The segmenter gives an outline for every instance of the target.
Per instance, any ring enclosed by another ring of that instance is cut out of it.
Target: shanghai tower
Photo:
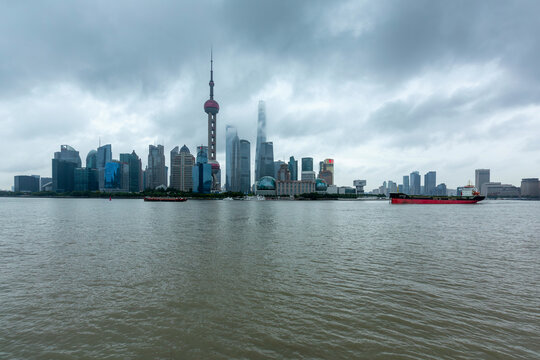
[[[259,180],[262,175],[263,171],[261,171],[263,164],[262,157],[263,155],[261,149],[262,148],[261,144],[266,142],[266,113],[265,102],[261,100],[258,105],[258,112],[257,135],[256,147],[255,162],[255,182]]]
[[[213,58],[211,54],[211,63],[210,80],[209,84],[210,88],[210,97],[204,104],[204,110],[208,115],[208,163],[212,165],[212,175],[213,181],[212,186],[212,190],[216,191],[220,191],[220,168],[219,164],[216,160],[216,116],[219,111],[219,106],[218,102],[214,100],[214,92],[213,69]]]

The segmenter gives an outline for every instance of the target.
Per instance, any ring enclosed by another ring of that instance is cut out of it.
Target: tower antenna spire
[[[213,76],[213,50],[211,46],[211,70],[210,72],[211,78],[209,83],[210,87],[210,99],[212,99],[212,101],[214,97],[213,90],[214,85]]]

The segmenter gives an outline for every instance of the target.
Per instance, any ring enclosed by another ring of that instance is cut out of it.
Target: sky
[[[171,148],[186,144],[194,154],[197,145],[207,144],[207,117],[202,108],[209,95],[210,48],[214,55],[215,98],[221,106],[217,119],[217,156],[225,175],[225,125],[236,126],[239,137],[251,141],[254,164],[258,100],[266,101],[268,141],[273,141],[275,161],[312,156],[316,163],[326,158],[335,159],[335,184],[350,187],[354,179],[366,179],[368,191],[389,180],[402,183],[402,176],[418,170],[422,175],[431,170],[437,171],[437,182],[452,188],[474,182],[474,169],[491,168],[491,180],[520,186],[521,178],[540,176],[540,2],[536,1],[256,1],[58,1],[1,1],[0,19],[0,189],[12,189],[14,175],[51,176],[51,159],[63,143],[78,149],[84,166],[87,153],[100,144],[112,144],[113,157],[135,150],[146,166],[149,144],[164,144],[167,164]]]

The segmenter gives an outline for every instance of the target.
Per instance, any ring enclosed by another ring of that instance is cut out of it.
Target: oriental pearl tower
[[[219,111],[219,106],[218,102],[214,100],[214,94],[213,87],[214,89],[213,72],[213,57],[211,51],[211,61],[210,80],[209,84],[210,90],[210,97],[204,104],[204,110],[208,115],[208,162],[212,167],[212,191],[220,191],[220,166],[216,159],[216,116]]]

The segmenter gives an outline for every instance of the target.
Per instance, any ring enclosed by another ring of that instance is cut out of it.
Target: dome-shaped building
[[[328,187],[328,186],[325,180],[318,178],[317,178],[315,182],[315,190],[318,192],[326,192]]]
[[[274,196],[276,195],[276,181],[273,177],[269,176],[264,176],[257,182],[256,187],[256,191],[257,195]]]
[[[97,167],[97,154],[98,154],[96,150],[91,150],[88,154],[86,158],[86,168],[92,169],[96,169]]]

